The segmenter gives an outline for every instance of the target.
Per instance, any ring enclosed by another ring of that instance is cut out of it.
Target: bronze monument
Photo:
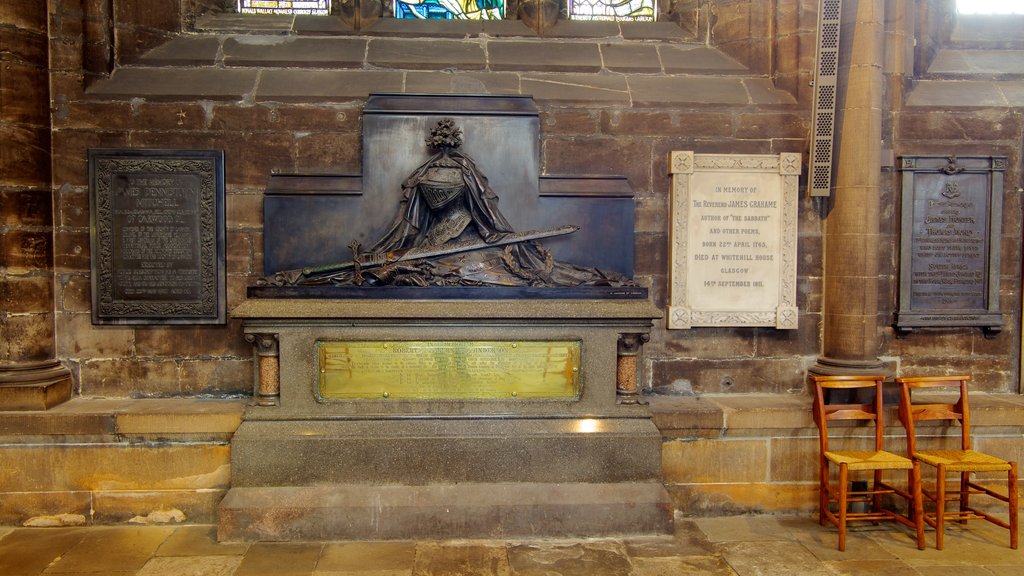
[[[353,258],[349,261],[275,273],[261,280],[261,284],[277,286],[294,285],[500,286],[559,287],[594,286],[633,286],[633,281],[619,273],[556,261],[550,251],[533,240],[576,232],[578,227],[570,225],[550,229],[516,232],[498,208],[498,197],[472,158],[459,150],[463,142],[462,131],[451,118],[442,118],[432,129],[426,143],[435,153],[404,180],[398,212],[381,238],[364,254],[358,241],[352,241]]]

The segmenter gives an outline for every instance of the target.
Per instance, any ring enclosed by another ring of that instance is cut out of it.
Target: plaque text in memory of
[[[907,156],[900,159],[903,174],[900,264],[900,305],[896,317],[896,328],[903,333],[919,327],[980,326],[988,332],[999,332],[1002,321],[999,305],[1000,244],[1001,236],[1004,157],[941,157]]]
[[[93,323],[145,324],[192,323],[225,323],[224,229],[223,155],[217,151],[147,150],[92,150],[90,154],[91,205],[92,209]]]

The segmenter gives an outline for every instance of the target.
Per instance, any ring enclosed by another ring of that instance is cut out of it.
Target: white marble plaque
[[[671,153],[670,162],[673,183],[672,202],[670,297],[668,312],[668,329],[685,329],[697,326],[769,326],[781,329],[795,329],[799,326],[796,302],[796,260],[798,180],[801,168],[800,155],[795,153],[772,155],[717,155],[678,151]]]

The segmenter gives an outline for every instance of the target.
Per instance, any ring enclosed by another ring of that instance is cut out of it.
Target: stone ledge
[[[909,94],[907,101],[907,109],[930,107],[943,109],[950,108],[996,108],[1000,109],[1024,107],[1024,81],[1020,80],[1005,81],[989,80],[922,80],[917,82]]]
[[[512,19],[489,21],[456,20],[452,21],[432,20],[403,20],[391,18],[379,18],[358,32],[335,16],[255,15],[232,13],[202,15],[195,23],[195,30],[200,33],[266,34],[335,36],[344,35],[360,35],[405,37],[422,35],[445,38],[455,38],[485,36],[494,37],[536,37],[537,33],[519,20]],[[547,38],[579,38],[632,39],[655,41],[683,41],[696,42],[700,40],[672,22],[628,22],[600,21],[588,22],[560,20],[543,35]]]
[[[768,394],[737,394],[733,395],[707,395],[688,397],[650,396],[650,408],[654,422],[665,438],[717,438],[725,435],[774,436],[781,430],[789,431],[793,435],[816,435],[817,431],[811,416],[811,398],[807,396],[784,396]],[[999,427],[1024,428],[1024,396],[1012,394],[993,394],[977,392],[970,395],[972,428],[981,429]],[[895,406],[889,406],[886,416],[887,427],[900,427]],[[948,396],[936,395],[936,401],[951,401]]]
[[[47,411],[0,412],[0,436],[11,437],[16,441],[25,437],[70,436],[103,436],[118,435],[170,437],[181,435],[202,435],[228,439],[240,425],[242,414],[248,401],[243,399],[206,399],[184,398],[162,399],[130,399],[78,397]]]

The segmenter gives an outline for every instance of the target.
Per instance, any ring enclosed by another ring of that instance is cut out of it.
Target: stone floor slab
[[[912,567],[899,560],[839,560],[825,562],[826,566],[837,576],[905,576],[909,574],[916,574]]]
[[[47,529],[20,529],[7,533],[0,541],[0,574],[7,576],[36,576],[80,542],[88,534],[85,530],[69,528],[49,528]]]
[[[331,570],[326,571],[320,570],[316,570],[311,576],[412,576],[413,572],[413,568],[389,570],[341,570],[343,571]]]
[[[315,568],[324,545],[323,543],[258,542],[252,545],[245,555],[234,576],[309,576]]]
[[[626,576],[631,573],[632,567],[622,544],[615,541],[598,541],[573,544],[536,544],[511,546],[508,550],[509,563],[515,576],[548,576],[552,574],[563,576]]]
[[[142,568],[163,542],[170,536],[174,529],[163,527],[101,527],[88,530],[79,542],[45,570],[44,574],[95,573],[131,572]]]
[[[908,530],[904,530],[902,526],[897,527],[890,523],[885,523],[878,526],[863,526],[851,527],[848,532],[845,552],[838,551],[838,530],[831,526],[821,526],[817,523],[808,519],[805,524],[796,526],[792,531],[793,539],[801,544],[820,560],[825,561],[835,560],[886,561],[896,560],[896,556],[876,542],[878,538],[905,537],[909,539],[917,537]]]
[[[679,557],[653,558],[632,558],[633,571],[630,576],[737,576],[735,572],[721,556],[683,556]]]
[[[413,576],[511,576],[508,554],[504,545],[472,544],[458,544],[450,545],[428,542],[417,545],[413,570]]]
[[[835,550],[835,530],[821,527],[811,516],[753,516],[725,518],[677,518],[675,535],[621,538],[502,541],[490,540],[363,542],[261,542],[242,547],[214,543],[212,526],[99,526],[49,529],[0,527],[0,576],[80,575],[125,576],[550,576],[772,576],[776,575],[819,576],[1007,576],[1024,574],[1024,550],[1013,551],[1001,541],[1006,531],[978,523],[950,526],[946,550],[916,550],[913,534],[901,527],[895,530],[882,525],[852,532],[846,553]]]
[[[693,556],[714,555],[718,549],[697,526],[694,521],[675,518],[675,534],[666,536],[655,536],[628,538],[623,541],[627,552],[631,558],[644,557]]]
[[[318,573],[325,571],[356,573],[390,571],[411,573],[416,555],[417,544],[411,541],[399,542],[358,542],[328,543],[325,547],[316,568]]]
[[[797,543],[785,541],[741,541],[722,544],[724,558],[739,576],[790,576],[798,574],[802,576],[833,576],[829,570],[805,548]]]
[[[189,556],[187,557],[155,557],[145,564],[142,569],[137,572],[137,576],[232,576],[242,561],[240,556]]]
[[[767,517],[736,516],[732,517],[700,518],[693,521],[707,537],[710,542],[716,543],[741,541],[748,542],[786,540],[789,531],[783,527],[775,517]]]
[[[249,549],[249,543],[219,543],[216,539],[216,527],[209,525],[196,525],[179,527],[157,550],[154,556],[202,556],[243,555]]]

